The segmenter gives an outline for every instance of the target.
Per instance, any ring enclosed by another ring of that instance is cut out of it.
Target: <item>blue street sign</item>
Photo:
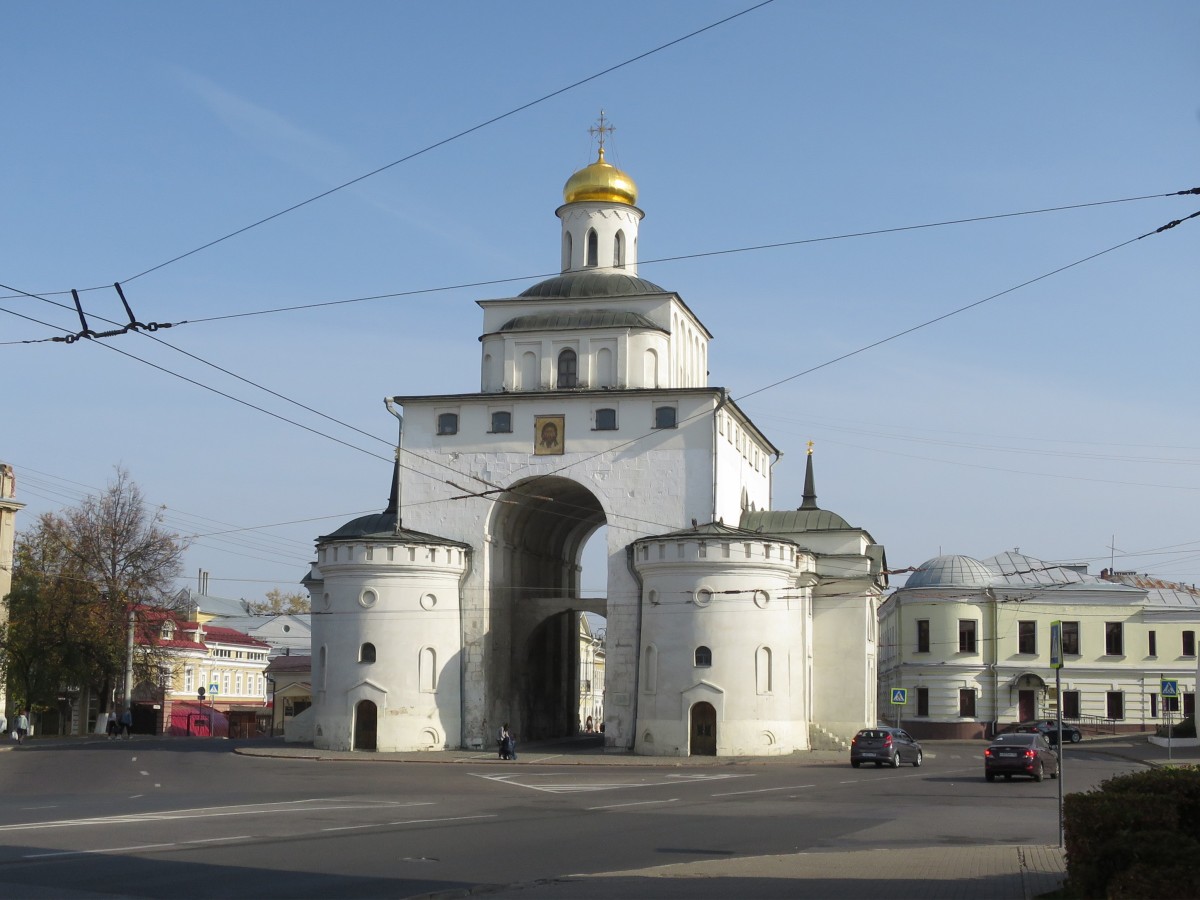
[[[905,705],[907,701],[907,689],[899,688],[895,688],[891,690],[891,705]]]
[[[1062,644],[1061,636],[1062,632],[1062,625],[1061,621],[1053,621],[1051,624],[1050,639],[1050,667],[1053,669],[1060,669],[1063,667]]]
[[[211,683],[208,688],[208,692],[210,696],[214,696],[218,695],[219,691],[219,685],[216,683]]]
[[[1165,698],[1175,698],[1179,697],[1178,681],[1163,679],[1161,682],[1161,695]]]

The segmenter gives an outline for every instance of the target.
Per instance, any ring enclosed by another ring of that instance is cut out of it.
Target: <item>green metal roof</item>
[[[364,539],[413,543],[465,546],[462,542],[452,540],[434,535],[402,528],[396,530],[397,516],[393,511],[365,515],[352,520],[331,533],[318,538],[317,543],[339,540]]]
[[[762,510],[743,513],[740,524],[743,529],[770,534],[781,535],[817,531],[847,530],[854,528],[839,515],[831,511],[818,509],[796,509],[794,510]]]
[[[650,329],[667,332],[667,329],[639,313],[626,311],[595,310],[587,311],[529,314],[516,317],[505,323],[499,330],[503,332],[616,328],[627,328]]]
[[[660,293],[668,293],[664,288],[646,280],[617,272],[579,271],[552,277],[542,281],[521,292],[520,298],[555,298],[576,299]]]

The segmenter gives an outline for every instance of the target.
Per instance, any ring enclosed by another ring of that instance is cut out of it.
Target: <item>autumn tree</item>
[[[12,593],[9,598],[9,626],[2,638],[10,681],[24,704],[53,703],[59,688],[66,685],[88,686],[101,699],[104,712],[123,676],[130,611],[146,604],[160,606],[170,601],[173,581],[181,572],[186,540],[164,528],[162,511],[148,508],[140,489],[120,466],[104,492],[87,497],[77,506],[58,513],[44,513],[32,528],[17,537]],[[155,672],[162,651],[139,644],[134,667],[142,677]]]
[[[250,614],[255,615],[307,614],[311,612],[311,603],[308,597],[300,593],[292,592],[286,593],[278,588],[274,588],[266,593],[265,600],[256,602],[246,601],[246,608]]]

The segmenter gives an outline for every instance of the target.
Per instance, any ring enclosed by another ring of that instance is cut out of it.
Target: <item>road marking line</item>
[[[253,839],[253,835],[243,835],[241,836],[225,836],[208,839],[197,839],[179,842],[184,845],[199,844],[230,841],[247,840]]]
[[[113,816],[13,824],[0,826],[0,832],[100,825],[133,824],[148,822],[270,814],[295,813],[349,809],[378,809],[433,805],[433,802],[372,801],[334,805],[318,805],[326,803],[333,803],[332,799],[322,800],[314,798],[309,800],[276,802],[239,806],[227,806],[129,814]],[[279,808],[301,803],[302,808]]]
[[[788,790],[816,787],[808,783],[807,785],[799,785],[769,788],[750,790],[735,792],[715,793],[709,796],[716,797],[731,796]]]
[[[643,801],[586,808],[588,811],[627,807],[632,806],[658,804],[665,803],[676,802],[678,798],[673,798],[666,800]]]
[[[22,857],[28,859],[59,857],[79,855],[92,855],[136,851],[148,849],[178,846],[174,843],[163,843],[159,844],[135,845],[131,846],[91,850],[64,851],[38,854],[27,854]]]
[[[478,815],[460,816],[435,819],[411,820],[406,820],[389,823],[387,824],[391,826],[419,824],[425,824],[454,821],[493,818],[498,817],[499,814],[480,814]]]
[[[405,820],[383,823],[375,823],[359,825],[321,828],[321,832],[333,832],[388,827],[417,824],[426,824],[457,821],[498,817],[498,814],[481,814],[476,815],[414,820]]]

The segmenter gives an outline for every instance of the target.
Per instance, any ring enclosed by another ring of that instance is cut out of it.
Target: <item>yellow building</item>
[[[1200,626],[1200,592],[1191,586],[1173,585],[1129,573],[1088,575],[1086,565],[1044,562],[1012,551],[981,561],[963,556],[939,556],[921,565],[880,607],[880,716],[892,722],[897,716],[915,736],[930,738],[981,738],[1014,722],[1054,717],[1060,705],[1050,661],[1051,622],[1062,622],[1063,656],[1061,709],[1064,719],[1089,730],[1150,730],[1170,716],[1193,715],[1197,675],[1196,634]],[[1163,702],[1159,685],[1164,678],[1177,681],[1181,697]],[[894,688],[906,689],[905,705],[891,705]]]

